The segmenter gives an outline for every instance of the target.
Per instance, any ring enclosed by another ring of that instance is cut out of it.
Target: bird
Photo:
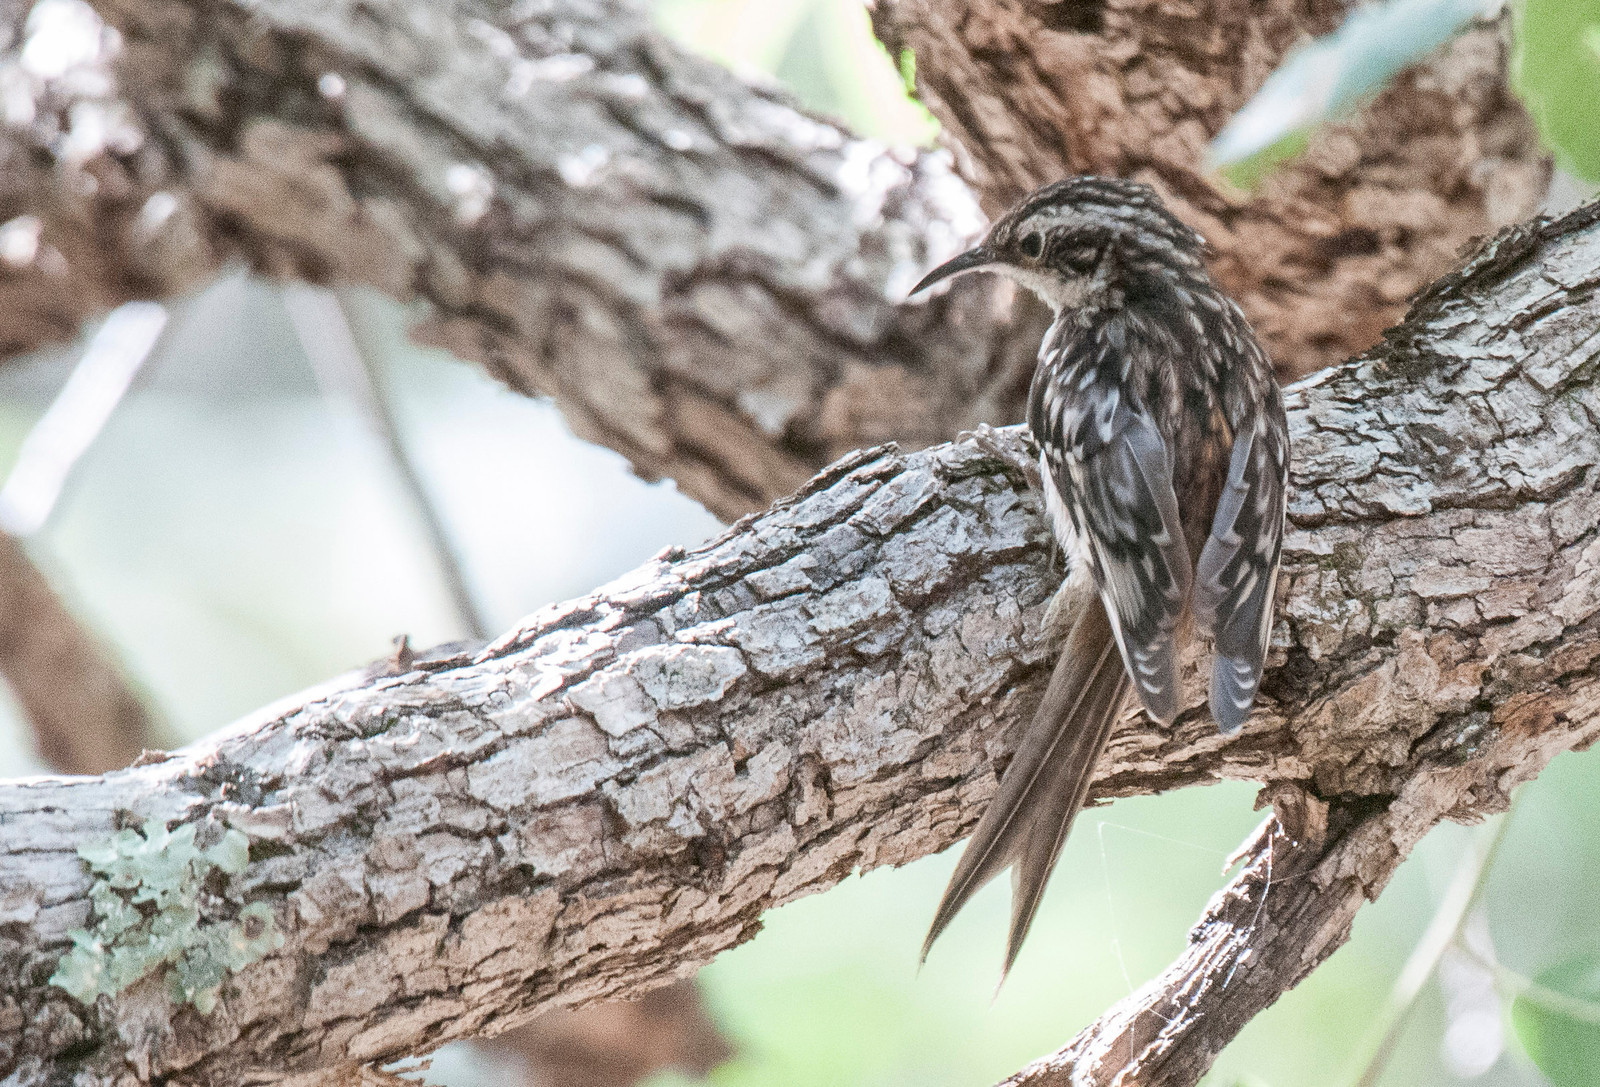
[[[1035,293],[1056,315],[1041,344],[1027,402],[1026,423],[1038,447],[1039,483],[1053,536],[1073,562],[1063,594],[1077,581],[1081,605],[1039,707],[955,869],[922,946],[922,958],[972,895],[1009,865],[1013,872],[1012,914],[1001,981],[1011,970],[1130,688],[1151,721],[1168,727],[1181,707],[1176,652],[1184,639],[1202,633],[1214,641],[1208,705],[1222,734],[1240,730],[1256,697],[1267,653],[1281,554],[1290,451],[1283,401],[1269,358],[1237,303],[1219,288],[1207,271],[1207,244],[1144,183],[1082,175],[1046,185],[1024,198],[990,225],[980,243],[931,270],[912,290],[913,295],[960,274],[981,270],[1004,274]]]

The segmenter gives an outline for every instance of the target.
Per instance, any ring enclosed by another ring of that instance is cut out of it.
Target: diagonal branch
[[[842,461],[769,510],[694,553],[671,552],[594,595],[540,612],[479,653],[423,657],[398,676],[380,666],[290,700],[164,762],[101,777],[0,784],[0,1074],[23,1086],[75,1076],[78,1084],[318,1082],[325,1071],[398,1056],[684,976],[754,933],[763,909],[831,886],[851,870],[907,862],[955,842],[992,792],[1007,733],[1037,697],[1051,653],[1036,634],[1050,586],[1036,505],[991,449],[1022,451],[1018,433],[912,453],[870,449]],[[1094,792],[1101,797],[1153,792],[1224,777],[1262,780],[1290,831],[1262,837],[1175,967],[1086,1032],[1063,1061],[1089,1056],[1103,1073],[1132,1056],[1164,1084],[1190,1084],[1237,1029],[1341,943],[1353,915],[1435,821],[1480,818],[1557,754],[1600,737],[1600,478],[1600,340],[1600,204],[1505,236],[1424,295],[1383,347],[1290,393],[1296,467],[1275,667],[1258,713],[1240,737],[1220,738],[1195,702],[1169,731],[1130,720],[1115,734]],[[146,819],[239,829],[253,840],[249,867],[215,887],[206,915],[228,919],[247,902],[270,906],[284,946],[229,978],[215,1011],[173,1006],[155,977],[87,1007],[45,983],[74,928],[90,924],[89,877],[73,850]]]
[[[334,292],[290,283],[278,293],[298,341],[326,397],[341,396],[356,408],[370,432],[382,444],[388,462],[418,521],[446,593],[452,603],[459,629],[469,638],[484,642],[492,635],[470,585],[462,555],[407,447],[390,403],[385,375],[372,344],[364,342],[350,316],[349,300]]]
[[[147,745],[158,743],[159,727],[115,659],[74,614],[34,562],[21,540],[0,530],[0,672],[28,722],[38,753],[51,768],[70,773],[97,773],[129,765]]]
[[[0,220],[17,232],[17,256],[0,262],[0,356],[71,332],[87,313],[128,296],[162,296],[194,288],[232,259],[278,276],[375,287],[394,297],[428,303],[427,338],[481,364],[517,391],[553,397],[576,433],[622,452],[645,477],[666,476],[728,520],[792,490],[834,456],[888,438],[926,445],[977,421],[975,410],[1017,417],[1016,375],[1030,364],[1039,328],[1014,332],[996,316],[996,286],[977,284],[925,305],[900,306],[905,288],[981,224],[976,205],[941,153],[893,154],[673,46],[654,32],[642,1],[568,0],[543,5],[289,0],[104,0],[95,7],[117,33],[79,70],[50,81],[26,66],[23,0],[0,0],[0,78],[32,93],[32,123],[0,137]]]
[[[44,527],[76,463],[97,437],[151,351],[168,319],[163,307],[138,302],[114,311],[96,333],[51,406],[30,430],[0,488],[0,672],[28,722],[38,751],[51,768],[66,773],[99,773],[129,765],[146,746],[156,746],[159,727],[113,657],[73,613],[29,555],[23,539]]]

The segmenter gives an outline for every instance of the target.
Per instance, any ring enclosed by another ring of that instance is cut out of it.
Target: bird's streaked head
[[[1051,184],[1031,194],[992,224],[981,243],[933,269],[912,289],[912,295],[960,273],[980,269],[1004,273],[1035,293],[1056,311],[1081,305],[1099,293],[1156,285],[1154,280],[1191,275],[1204,279],[1204,241],[1166,208],[1154,191],[1142,184],[1120,179],[1082,176]]]

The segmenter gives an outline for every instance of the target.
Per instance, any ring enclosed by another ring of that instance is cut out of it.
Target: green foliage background
[[[1515,84],[1562,167],[1593,185],[1600,185],[1600,4],[1593,0],[1521,0],[1513,6],[1515,33],[1513,72]]]

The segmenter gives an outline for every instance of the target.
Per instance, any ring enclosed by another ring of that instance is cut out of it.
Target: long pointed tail
[[[1091,593],[1068,638],[1043,699],[997,793],[971,837],[939,905],[922,950],[923,959],[941,932],[977,891],[1007,866],[1013,866],[1013,910],[1004,971],[1013,965],[1074,818],[1085,801],[1094,769],[1124,702],[1130,684],[1106,613],[1097,593]]]

